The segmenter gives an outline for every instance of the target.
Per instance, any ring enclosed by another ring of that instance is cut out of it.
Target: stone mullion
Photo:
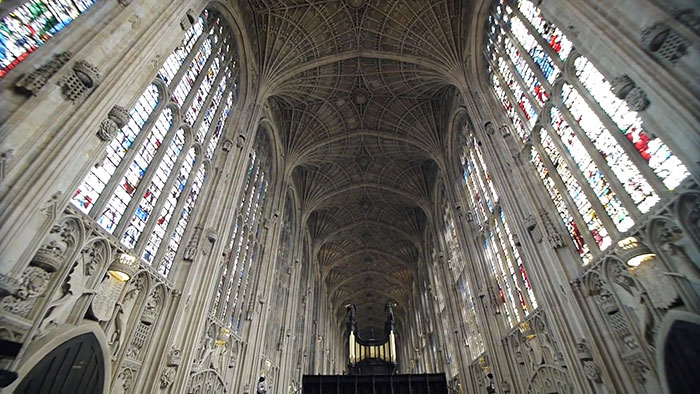
[[[196,156],[196,163],[190,171],[186,184],[177,200],[173,211],[162,240],[154,257],[152,265],[157,269],[160,265],[160,261],[166,252],[169,241],[180,219],[179,213],[187,202],[187,197],[191,191],[192,185],[196,179],[197,174],[201,167],[206,165],[200,156]],[[192,227],[193,219],[198,207],[202,205],[195,203],[189,215],[188,223],[185,227],[182,237],[178,246],[178,251],[182,246],[187,230]],[[206,180],[201,186],[198,197],[199,202],[203,201],[203,191]],[[176,264],[176,260],[174,260],[167,276],[171,274]],[[150,226],[149,233],[152,231],[153,226]],[[170,183],[170,188],[173,186]]]
[[[202,149],[202,157],[205,158],[207,153],[210,142],[216,128],[216,125],[222,114],[226,105],[227,99],[230,94],[233,94],[232,91],[234,85],[233,83],[239,72],[234,72],[230,81],[226,86],[216,111],[212,118],[212,122],[204,138],[204,141],[201,147]],[[224,121],[219,142],[220,143],[224,136],[224,132],[231,123],[230,116]],[[232,106],[229,110],[229,115],[230,115],[234,108],[235,102],[235,97],[234,97]],[[202,107],[202,112],[206,112],[205,106]],[[196,133],[193,132],[196,141]],[[217,88],[220,81],[217,81]],[[230,61],[227,67],[231,65]],[[211,92],[215,92],[214,88]]]
[[[233,300],[229,300],[231,293],[227,294],[229,285],[231,286],[231,292],[234,292],[235,274],[238,268],[238,264],[240,261],[240,256],[236,255],[237,246],[239,243],[239,236],[241,245],[245,241],[245,237],[241,236],[241,232],[243,231],[243,226],[242,222],[231,236],[234,242],[229,250],[227,250],[228,254],[226,262],[226,275],[221,283],[221,292],[218,304],[216,305],[216,309],[211,312],[219,319],[223,321],[225,320],[226,312],[230,311],[230,304]],[[226,300],[226,308],[223,308],[223,301]],[[224,323],[228,325],[228,321]]]
[[[549,44],[540,34],[534,27],[527,18],[523,15],[515,4],[512,4],[511,7],[513,12],[527,29],[530,34],[535,38],[537,42],[540,46],[546,53],[550,59],[554,62],[561,72],[563,71],[564,63],[559,56]]]
[[[112,234],[120,239],[124,231],[135,212],[138,205],[148,189],[153,178],[156,172],[162,163],[169,148],[171,143],[176,135],[179,128],[174,121],[172,122],[153,158],[149,163],[145,173],[140,180],[136,190],[132,193],[131,198],[128,204]]]
[[[444,338],[445,332],[445,318],[442,317],[443,313],[440,307],[439,297],[438,294],[436,276],[440,275],[444,278],[444,275],[441,275],[441,267],[442,262],[439,258],[437,262],[433,262],[433,266],[428,269],[430,280],[434,287],[433,293],[433,311],[435,316],[434,323],[438,335],[435,335],[435,341],[436,342],[434,357],[436,357],[433,365],[436,370],[442,369],[444,372],[446,365],[443,350],[448,346],[448,338]]]
[[[619,232],[612,220],[599,199],[589,184],[581,170],[569,151],[549,122],[541,127],[543,127],[554,143],[559,154],[565,162],[568,167],[571,174],[572,174],[586,196],[612,238],[614,239],[619,236]]]
[[[229,60],[231,56],[228,56],[220,61],[220,68],[202,105],[191,127],[191,132],[193,137],[193,141],[196,143],[197,139],[197,135],[207,111],[206,109],[210,106],[214,99],[218,86],[223,78],[230,64]],[[230,88],[230,84],[225,90],[219,102],[215,113],[219,113],[220,108],[225,106],[226,93]],[[213,115],[212,120],[205,136],[213,129],[211,126],[215,124],[214,120],[217,118]],[[183,121],[186,125],[186,121],[184,118],[186,112],[182,112]],[[193,91],[198,90],[201,85],[194,85],[197,87],[192,89]],[[203,143],[201,147],[204,154],[206,149]]]
[[[215,80],[225,71],[225,64],[229,55],[224,56],[220,58],[219,56],[219,52],[223,44],[223,39],[220,39],[216,45],[212,45],[212,49],[210,54],[194,81],[190,90],[182,103],[178,103],[182,116],[182,122],[186,123],[185,116],[188,111],[204,80],[207,76],[209,70],[216,59],[219,58],[219,68]],[[212,84],[210,92],[215,89],[216,85]]]
[[[137,134],[134,140],[117,166],[114,172],[90,210],[88,215],[95,220],[101,215],[109,202],[117,187],[121,185],[120,181],[132,163],[140,148],[167,106],[167,89],[165,89],[158,95],[159,101],[151,114]],[[109,142],[104,148],[108,146]]]
[[[610,186],[619,198],[622,204],[629,212],[633,219],[638,219],[642,215],[639,209],[625,189],[621,182],[614,173],[607,162],[602,156],[588,136],[570,112],[564,103],[561,94],[563,94],[559,88],[553,98],[554,102],[564,118],[577,136],[593,161],[606,178]]]
[[[508,297],[508,292],[515,301],[519,298],[512,283],[509,272],[505,263],[498,254],[501,250],[498,245],[497,235],[494,233],[492,220],[490,218],[487,225],[490,232],[488,235],[486,232],[486,225],[482,235],[489,240],[489,250],[493,256],[493,267],[490,274],[500,288],[502,280],[503,284],[500,290],[503,291],[503,307],[507,310],[515,324],[522,318],[515,315],[519,311],[523,315],[521,308],[516,307],[518,311],[514,310],[514,306],[512,306]],[[502,320],[504,327],[507,331],[513,328],[504,315]],[[496,296],[500,299],[500,293]],[[493,239],[491,236],[493,234]]]
[[[507,54],[504,47],[498,45],[494,47],[496,47],[500,56],[504,61],[516,82],[521,88],[530,103],[535,109],[536,113],[540,114],[543,107],[539,102],[532,94],[532,93],[520,74],[517,70]],[[510,91],[510,87],[506,84],[503,88],[508,91],[512,94]],[[494,71],[498,70],[500,74],[500,70],[494,67]],[[524,124],[529,125],[529,120]],[[501,75],[502,80],[504,80]],[[515,102],[517,103],[517,99]],[[519,108],[519,104],[517,107]]]
[[[242,308],[246,301],[254,302],[253,299],[248,300],[248,295],[246,292],[246,281],[248,281],[252,272],[246,272],[243,278],[240,278],[240,272],[246,269],[252,252],[256,245],[256,241],[251,234],[252,230],[249,228],[247,232],[242,235],[241,242],[241,254],[235,270],[233,270],[228,273],[231,286],[231,293],[226,296],[228,300],[225,309],[221,310],[222,318],[227,324],[231,323],[230,327],[235,330],[234,326],[236,322],[232,322],[239,315],[244,319]],[[250,262],[250,271],[255,270],[255,262]],[[250,241],[250,245],[246,251],[245,245]],[[241,290],[236,290],[239,285]],[[240,331],[239,335],[243,335]]]
[[[501,323],[504,319],[497,319],[493,310],[490,316],[485,305],[490,305],[489,290],[490,282],[483,279],[490,277],[483,253],[483,249],[474,238],[481,238],[481,233],[474,234],[475,227],[473,223],[459,220],[460,225],[455,225],[455,230],[460,232],[458,236],[464,254],[465,264],[463,272],[465,282],[469,285],[474,303],[474,316],[478,327],[472,327],[480,333],[483,349],[497,357],[500,351],[498,344],[501,336]],[[464,185],[460,191],[451,190],[450,195],[455,201],[461,202],[461,206],[470,207],[471,202],[464,189],[469,186]],[[472,358],[462,365],[463,383],[467,383],[466,377],[470,375],[469,366],[473,360]],[[470,358],[480,356],[477,354],[470,354]],[[477,349],[469,349],[471,353],[476,353]],[[477,256],[470,255],[472,250],[476,252]],[[470,260],[470,264],[465,263]]]
[[[504,223],[498,218],[496,221],[496,226],[499,226],[501,234],[504,240],[507,250],[504,250],[504,254],[507,253],[510,259],[511,265],[514,271],[516,278],[518,278],[518,286],[521,290],[522,297],[526,304],[529,316],[533,311],[532,301],[525,287],[526,285],[522,279],[522,274],[513,250],[514,246],[510,243],[510,239],[505,229]],[[523,320],[527,317],[522,307],[520,308],[523,313],[522,318]]]
[[[653,105],[639,113],[647,129],[653,130],[686,166],[697,182],[700,177],[700,166],[696,165],[700,144],[697,135],[697,125],[700,114],[698,98],[688,81],[692,79],[694,74],[687,65],[688,55],[681,58],[676,66],[671,67],[660,62],[640,44],[640,32],[644,25],[635,23],[641,20],[647,26],[652,24],[647,13],[643,18],[629,19],[627,14],[621,14],[625,10],[617,9],[615,13],[635,22],[631,24],[612,24],[610,15],[601,15],[599,6],[590,1],[580,2],[580,7],[572,7],[568,4],[560,4],[555,2],[542,4],[541,8],[549,19],[561,26],[570,26],[574,20],[581,25],[577,35],[570,37],[578,49],[594,62],[600,71],[608,75],[612,73],[628,74],[644,91]],[[630,10],[634,16],[643,15],[648,10],[645,6]],[[679,35],[687,29],[679,23],[673,23],[673,30],[678,29]],[[694,138],[685,137],[689,130],[695,131]],[[636,26],[633,32],[630,26]],[[661,21],[663,17],[655,20]]]
[[[153,228],[155,225],[155,218],[154,213],[159,213],[168,198],[162,198],[165,191],[169,192],[175,179],[179,173],[180,168],[190,149],[196,142],[196,135],[206,113],[206,109],[211,103],[216,93],[216,89],[222,78],[225,73],[225,68],[224,65],[216,77],[211,89],[208,94],[195,122],[190,130],[191,136],[189,143],[186,142],[182,149],[178,158],[174,164],[170,174],[161,191],[161,198],[158,199],[151,212],[150,218],[146,224],[133,250],[140,256]],[[199,167],[205,154],[205,147],[200,147],[201,151],[197,158],[197,165],[193,167],[188,178],[188,184],[191,184],[190,180],[196,177],[195,167]],[[227,87],[224,93],[217,109],[216,114],[219,114],[222,107],[222,101],[225,105],[226,92],[231,88]],[[185,196],[184,192],[189,189],[185,188],[179,196]],[[212,121],[209,132],[215,123]],[[184,202],[187,198],[179,198]],[[144,237],[144,234],[149,234],[149,236]],[[181,203],[177,200],[176,205]],[[159,250],[163,250],[159,245]],[[217,119],[215,115],[213,119]]]
[[[526,315],[521,303],[516,289],[521,287],[518,283],[514,282],[513,276],[508,268],[509,264],[507,260],[511,259],[511,268],[512,266],[513,257],[503,247],[497,231],[494,227],[498,226],[500,220],[494,212],[491,225],[493,233],[493,244],[495,244],[495,248],[499,251],[504,259],[500,262],[500,266],[504,268],[504,273],[505,279],[510,285],[510,291],[520,317],[517,320],[513,314],[513,319],[516,324],[525,319]],[[505,232],[501,229],[501,236],[505,236]],[[513,270],[517,275],[518,270]],[[506,298],[506,303],[510,302]],[[493,256],[497,258],[499,256]]]
[[[572,70],[567,77],[567,80],[580,95],[598,117],[603,125],[610,133],[650,185],[659,196],[666,194],[668,190],[658,176],[626,137],[622,131],[612,119],[604,110],[598,102],[585,87]],[[575,53],[569,56],[571,60],[566,64],[572,64],[581,55]]]
[[[475,165],[479,170],[475,175],[475,176],[480,178],[481,183],[483,183],[484,193],[490,196],[493,207],[493,211],[489,210],[487,219],[486,217],[484,221],[490,225],[488,226],[493,226],[492,221],[499,221],[495,214],[498,201],[491,192],[487,179],[484,178],[487,171],[485,167],[479,160],[478,153],[474,151],[474,148],[470,148],[470,153],[474,152],[474,155],[477,159]],[[515,290],[515,285],[512,281],[509,270],[505,270],[502,274],[506,277],[503,279],[511,284],[510,289],[511,295],[514,296],[514,299],[519,300],[518,294]],[[505,251],[500,246],[500,240],[497,241],[495,248],[502,252],[504,257],[506,256]],[[499,268],[503,266],[507,267],[505,261],[495,262],[493,263]],[[520,313],[520,315],[524,317],[524,312],[519,302],[517,307]],[[494,234],[494,240],[497,240],[497,234]],[[494,255],[494,259],[498,259],[498,255]],[[504,293],[507,289],[503,289]],[[509,303],[507,299],[505,303]],[[468,187],[466,184],[464,187]]]
[[[197,39],[191,48],[185,59],[181,64],[176,72],[171,79],[167,84],[171,93],[176,89],[186,71],[189,70],[189,66],[195,57],[201,49],[203,45],[205,40],[210,36],[207,29],[208,25],[206,21],[205,21],[203,33]],[[213,49],[214,45],[212,45],[212,52],[210,55],[213,53]],[[169,101],[170,96],[166,97]]]
[[[443,270],[443,274],[446,278],[446,291],[450,296],[446,300],[449,307],[450,320],[452,324],[452,329],[447,333],[454,336],[456,349],[451,349],[456,353],[462,366],[467,358],[464,352],[461,339],[461,334],[462,318],[460,304],[460,297],[456,285],[457,281],[457,277],[456,273],[463,263],[459,257],[454,254],[445,241],[444,232],[439,240],[452,261],[452,264],[447,264]],[[456,357],[453,357],[452,363],[457,362]],[[457,238],[452,241],[458,243]]]
[[[591,254],[595,257],[600,251],[599,246],[590,233],[590,230],[587,224],[583,218],[577,206],[570,195],[568,189],[559,175],[546,152],[539,142],[534,145],[537,150],[540,157],[548,172],[548,176],[553,180],[555,187],[566,204],[568,209],[578,228],[585,242],[589,247]],[[558,211],[556,216],[560,217]],[[547,198],[551,198],[548,194]]]
[[[182,310],[191,314],[188,318],[180,319],[182,326],[179,330],[183,356],[182,366],[187,366],[192,364],[201,337],[215,297],[218,281],[210,279],[220,277],[220,257],[227,247],[237,215],[236,209],[229,208],[238,206],[240,191],[244,182],[248,163],[248,153],[251,149],[252,141],[248,141],[238,149],[230,152],[223,150],[213,157],[218,161],[212,164],[213,170],[205,184],[210,183],[210,187],[203,187],[199,207],[203,208],[190,218],[191,223],[183,236],[183,242],[188,242],[197,251],[192,261],[182,259],[178,259],[170,276],[177,285],[184,287],[183,294],[189,294],[188,289],[192,289],[192,306],[184,305]],[[219,235],[220,241],[213,241],[210,253],[200,247],[208,241],[195,239],[193,232],[195,227],[210,228]],[[184,392],[190,375],[189,367],[182,367],[178,371],[172,392]],[[255,111],[242,112],[242,117],[235,119],[243,124],[253,126],[257,115]],[[247,344],[244,340],[240,345],[240,355],[245,351]],[[242,107],[247,102],[244,95],[236,106]],[[231,389],[233,393],[241,390]]]
[[[274,273],[274,263],[277,258],[277,250],[272,246],[278,244],[281,233],[281,220],[270,219],[265,219],[266,225],[263,226],[261,237],[261,249],[257,258],[259,262],[255,275],[251,275],[257,285],[250,288],[250,294],[260,294],[262,298],[259,303],[251,308],[250,325],[245,339],[248,343],[250,354],[246,354],[241,383],[248,382],[252,388],[257,380],[257,371],[262,355],[265,332],[267,327],[266,311],[268,307],[273,288]],[[271,206],[277,206],[278,201],[270,201],[268,209],[264,209],[262,213],[263,217],[271,217],[270,211],[276,211]],[[251,296],[251,302],[255,301]]]
[[[513,33],[510,28],[503,29],[506,34],[510,39],[513,44],[518,50],[525,61],[533,73],[536,77],[538,81],[546,90],[551,98],[551,93],[553,88],[538,65],[534,61],[531,56],[529,52],[525,50],[525,49],[518,39]],[[559,76],[562,72],[562,68],[557,65],[559,69]],[[506,48],[503,48],[504,53]],[[510,59],[511,58],[507,57],[511,63]],[[536,101],[538,104],[540,103]]]
[[[156,223],[158,214],[160,213],[165,203],[176,178],[179,174],[183,163],[185,160],[192,145],[192,140],[188,141],[187,135],[183,147],[174,163],[171,171],[162,188],[159,198],[153,206],[147,222],[139,236],[138,240],[132,250],[140,257]],[[191,181],[195,178],[196,173],[191,172],[195,170],[194,165],[188,177],[187,184],[179,196],[185,196],[184,192],[188,190],[187,186],[191,185]],[[173,211],[169,222],[174,222],[173,217],[177,211]],[[186,200],[184,197],[177,200]],[[180,201],[176,201],[176,205],[179,204]],[[156,262],[154,255],[153,262]]]
[[[263,219],[258,215],[258,222],[252,222],[247,226],[248,230],[243,236],[242,241],[242,250],[243,258],[239,260],[240,266],[236,267],[237,271],[241,272],[246,269],[246,264],[257,243],[260,248],[264,247],[261,242],[252,236],[256,232],[253,227],[259,228]],[[232,300],[227,304],[227,308],[224,314],[224,319],[229,319],[236,316],[243,315],[242,308],[249,295],[244,282],[249,280],[254,272],[249,272],[242,278],[238,279],[240,286],[239,298],[234,308]],[[247,192],[257,194],[256,191],[263,181],[261,178],[258,182],[253,183]],[[236,282],[235,278],[240,275],[233,272],[230,274],[235,275],[232,291],[232,295],[236,293]],[[247,252],[243,247],[248,241],[252,242]],[[253,208],[259,201],[257,197],[250,203]],[[257,170],[256,174],[261,172],[262,163],[257,164]],[[255,261],[250,264],[250,270],[254,271],[256,262]],[[259,208],[259,215],[262,215],[265,206]],[[251,297],[250,302],[256,301]],[[262,257],[258,254],[257,259]],[[242,222],[241,227],[245,226]],[[251,211],[251,215],[255,212]],[[245,222],[245,217],[242,218]],[[243,208],[245,211],[245,204]]]
[[[502,88],[510,102],[511,106],[513,107],[516,114],[520,119],[524,127],[531,133],[533,128],[530,124],[530,122],[525,115],[523,110],[520,107],[511,90],[501,73],[496,64],[488,58],[490,64],[493,72],[499,80]],[[500,99],[496,97],[498,102],[501,107]],[[506,115],[511,123],[510,118]]]
[[[256,224],[246,222],[245,219],[246,202],[249,196],[242,193],[242,189],[239,190],[240,196],[243,200],[242,210],[239,214],[242,219],[234,236],[238,237],[239,232],[241,232],[240,238],[241,250],[240,255],[236,255],[237,262],[233,265],[234,257],[230,261],[230,268],[227,272],[227,277],[222,291],[226,292],[229,284],[231,285],[231,293],[226,295],[227,299],[236,293],[236,287],[238,284],[237,277],[240,282],[239,274],[239,270],[244,270],[249,254],[252,250],[255,244],[254,239],[250,247],[247,251],[245,246],[250,240],[250,235],[252,231],[251,226]],[[240,311],[240,308],[243,301],[243,293],[240,293],[240,297],[237,301],[235,311],[233,305],[234,300],[228,299],[225,310],[221,310],[222,304],[220,303],[217,315],[222,314],[224,320],[230,321],[231,316],[237,316]],[[251,181],[259,173],[260,169],[258,164],[255,174],[250,177]],[[238,253],[235,242],[230,253]],[[249,193],[254,190],[256,183],[249,188]],[[248,182],[246,178],[244,185]],[[248,230],[243,234],[244,229]]]

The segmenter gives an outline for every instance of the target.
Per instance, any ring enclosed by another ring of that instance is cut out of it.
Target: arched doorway
[[[64,342],[45,355],[24,377],[14,392],[19,394],[52,393],[60,393],[89,394],[101,392],[105,383],[106,375],[103,350],[100,343],[93,333],[89,332],[74,337]]]
[[[700,363],[700,316],[685,312],[670,312],[660,330],[659,335],[660,341],[657,342],[657,362],[661,372],[665,392],[670,394],[695,392],[700,385],[700,376],[697,372],[697,367]]]

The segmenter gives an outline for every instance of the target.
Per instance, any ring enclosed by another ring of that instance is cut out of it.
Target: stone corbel
[[[129,113],[127,109],[118,105],[114,105],[108,114],[107,119],[102,120],[98,129],[97,134],[102,141],[111,142],[117,134],[118,130],[125,126],[129,119]]]
[[[624,99],[632,111],[641,111],[647,108],[649,104],[646,93],[639,87],[635,83],[628,75],[624,74],[617,77],[611,81],[612,90],[617,98]]]
[[[72,55],[68,50],[54,55],[53,59],[51,60],[32,72],[23,76],[15,85],[19,91],[32,95],[36,95],[39,90],[43,87],[54,74],[70,60]]]
[[[101,81],[101,73],[96,66],[84,60],[74,62],[72,69],[67,74],[63,76],[59,82],[64,98],[74,103],[74,104],[84,99]]]

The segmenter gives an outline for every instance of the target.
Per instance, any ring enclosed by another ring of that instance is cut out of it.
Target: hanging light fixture
[[[120,253],[110,266],[108,270],[109,274],[116,279],[122,282],[127,282],[136,272],[139,266],[137,259],[137,257],[127,253]]]
[[[629,267],[634,268],[647,261],[653,260],[656,256],[647,246],[643,244],[635,237],[629,237],[622,240],[617,243],[616,252],[620,259],[626,263]]]

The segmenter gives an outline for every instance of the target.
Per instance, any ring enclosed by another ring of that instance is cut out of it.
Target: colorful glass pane
[[[566,60],[572,49],[572,44],[558,28],[543,18],[539,9],[529,0],[517,0],[518,9],[526,19],[555,52],[557,53],[562,60]]]
[[[187,30],[185,37],[182,44],[176,48],[164,63],[158,73],[158,77],[167,84],[169,85],[184,62],[203,31],[204,25],[204,18],[200,16],[195,24]]]
[[[606,161],[625,189],[642,213],[646,212],[659,201],[659,198],[639,170],[631,161],[627,155],[595,113],[587,104],[581,95],[568,83],[562,87],[563,100],[566,106],[583,130]]]
[[[170,237],[159,267],[159,272],[165,276],[170,272],[177,251],[183,236],[193,209],[200,191],[205,180],[206,174],[206,170],[204,166],[200,166],[189,190],[185,204],[180,211],[180,216],[176,219],[177,223]],[[192,155],[188,155],[187,162],[192,160],[191,164],[183,163],[182,175],[186,170],[189,174],[187,167],[193,167],[196,162],[196,158]],[[177,200],[180,196],[182,191],[179,181],[173,186],[179,190]],[[190,153],[193,154],[192,150]]]
[[[19,6],[2,19],[0,26],[0,79],[21,62],[31,53],[70,23],[94,4],[97,0],[81,0],[77,1],[63,0],[30,0]]]
[[[583,85],[604,111],[617,126],[665,185],[670,191],[678,186],[689,174],[688,170],[682,163],[661,140],[646,132],[643,127],[641,119],[637,112],[630,110],[625,101],[618,98],[613,94],[610,83],[584,56],[578,56],[574,62],[576,74]]]
[[[196,162],[195,149],[191,147],[188,153],[168,194],[166,195],[164,204],[157,218],[152,232],[145,246],[142,257],[147,263],[152,263],[159,248],[161,242],[165,235],[169,222],[179,200],[181,194],[186,186],[187,180],[192,169]]]
[[[158,200],[172,170],[176,160],[183,148],[184,144],[184,132],[180,128],[175,135],[158,166],[152,176],[150,183],[136,209],[136,211],[125,230],[121,240],[122,244],[130,248],[134,247],[153,212],[154,206]]]
[[[572,128],[568,125],[563,116],[556,107],[552,107],[550,112],[551,118],[551,124],[560,137],[562,142],[566,147],[568,152],[576,163],[580,171],[618,229],[622,232],[627,230],[633,226],[634,222],[609,184],[602,171],[598,168]]]
[[[154,125],[133,161],[121,179],[112,197],[109,201],[106,208],[99,217],[97,221],[104,229],[111,233],[113,232],[127,207],[154,157],[166,134],[172,125],[173,111],[169,108],[165,108]]]
[[[130,114],[129,120],[125,126],[120,129],[115,137],[106,148],[107,154],[101,165],[93,167],[73,196],[72,203],[84,213],[89,212],[113,175],[127,152],[142,129],[159,101],[159,93],[156,84],[151,84],[139,99]]]
[[[590,250],[581,233],[563,198],[559,192],[553,180],[550,176],[546,166],[540,156],[535,147],[531,148],[531,161],[534,163],[539,175],[555,206],[569,233],[580,256],[585,264],[591,263],[592,257]]]
[[[541,142],[544,149],[566,188],[569,194],[588,227],[591,234],[602,251],[611,245],[611,240],[606,229],[584,193],[580,185],[571,173],[566,163],[562,158],[558,149],[546,131],[542,128],[541,135]]]

